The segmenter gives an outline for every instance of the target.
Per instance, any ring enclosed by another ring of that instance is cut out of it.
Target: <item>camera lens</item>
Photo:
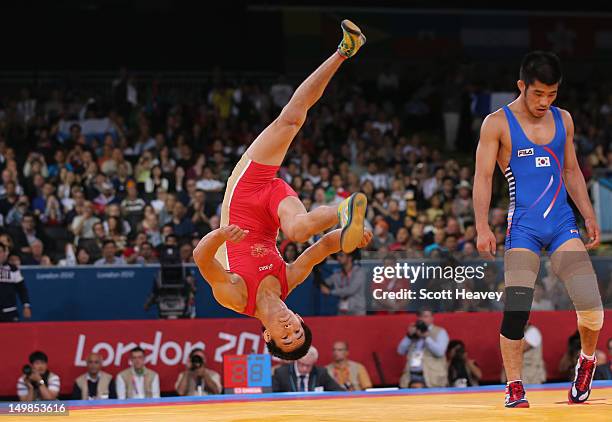
[[[29,364],[25,364],[22,370],[22,371],[25,376],[29,376],[32,372],[32,368]]]
[[[197,355],[193,355],[191,358],[191,364],[193,368],[197,368],[201,367],[204,363],[204,362],[201,356]]]

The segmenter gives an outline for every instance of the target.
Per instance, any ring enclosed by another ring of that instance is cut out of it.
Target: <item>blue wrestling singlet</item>
[[[555,134],[551,142],[544,145],[538,145],[529,140],[511,110],[505,105],[503,109],[509,124],[512,147],[511,157],[504,174],[509,184],[510,202],[508,213],[508,225],[505,246],[507,251],[513,248],[527,248],[539,254],[544,247],[551,253],[567,240],[573,238],[580,238],[573,211],[567,201],[567,195],[563,179],[564,151],[566,140],[566,132],[559,108],[551,107],[555,125]]]

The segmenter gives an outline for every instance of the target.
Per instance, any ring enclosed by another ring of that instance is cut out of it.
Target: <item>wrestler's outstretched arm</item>
[[[340,243],[341,229],[337,229],[326,234],[314,244],[308,248],[292,263],[287,266],[287,279],[289,291],[293,290],[298,285],[304,281],[312,271],[313,267],[323,261],[327,257],[340,251]],[[365,230],[362,241],[357,248],[364,248],[370,241],[373,235],[369,230]]]
[[[224,268],[215,258],[215,254],[218,248],[226,241],[230,241],[236,243],[242,241],[249,231],[243,230],[236,225],[228,225],[212,231],[202,238],[194,250],[193,253],[194,260],[200,271],[204,279],[210,284],[218,282],[222,282],[226,280],[228,276]]]

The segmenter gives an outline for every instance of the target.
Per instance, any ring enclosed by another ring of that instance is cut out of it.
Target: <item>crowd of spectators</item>
[[[9,261],[17,265],[121,265],[157,263],[161,246],[170,237],[178,244],[183,262],[192,262],[192,249],[203,235],[218,227],[225,183],[236,161],[250,143],[280,111],[294,91],[294,85],[283,78],[267,84],[263,81],[231,80],[218,74],[194,93],[166,90],[158,80],[141,84],[124,70],[103,92],[42,86],[23,90],[0,101],[0,239],[10,250]],[[372,241],[362,253],[362,257],[399,259],[450,256],[458,259],[476,256],[472,198],[473,156],[481,114],[468,106],[481,94],[462,70],[453,74],[439,86],[454,87],[444,99],[431,79],[416,85],[388,69],[380,74],[374,88],[349,79],[333,82],[296,137],[279,173],[296,191],[308,210],[338,202],[358,190],[368,195],[367,226],[375,234]],[[607,96],[593,92],[585,101],[580,91],[568,85],[560,101],[575,114],[577,151],[587,181],[595,171],[612,169],[612,107]],[[497,240],[498,257],[503,252],[506,226],[507,192],[504,177],[496,177],[490,219]],[[451,143],[438,128],[450,110],[449,102],[456,102],[463,122],[467,103],[467,124],[460,123]],[[314,239],[298,245],[279,237],[279,249],[287,261],[293,261]],[[399,88],[412,84],[405,98],[398,98]],[[328,293],[338,292],[333,280]],[[537,305],[544,308],[550,305],[545,301]]]

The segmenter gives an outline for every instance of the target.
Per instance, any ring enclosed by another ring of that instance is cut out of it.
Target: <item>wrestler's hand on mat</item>
[[[359,248],[363,248],[368,245],[371,240],[373,236],[373,234],[372,232],[368,230],[364,230],[363,238],[362,239],[360,243],[357,247]]]
[[[494,233],[488,227],[487,229],[478,231],[477,242],[477,249],[482,257],[486,259],[491,259],[495,255],[497,247],[496,239]]]
[[[242,230],[239,226],[235,225],[229,225],[220,229],[222,234],[225,238],[225,239],[234,243],[238,243],[244,239],[249,232],[249,230]]]
[[[597,222],[594,218],[586,218],[585,221],[585,225],[589,239],[589,242],[585,244],[585,249],[594,249],[598,247],[600,243],[600,230],[599,226]]]

